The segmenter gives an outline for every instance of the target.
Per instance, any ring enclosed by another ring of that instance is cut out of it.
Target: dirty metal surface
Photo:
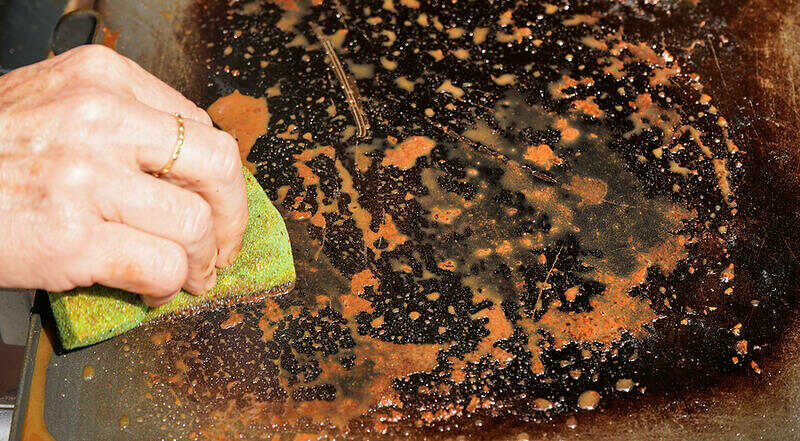
[[[206,106],[218,103],[217,123],[235,124],[244,158],[287,219],[298,269],[298,287],[285,297],[210,311],[145,327],[100,345],[52,358],[47,377],[45,420],[55,439],[398,439],[539,439],[798,438],[798,359],[796,349],[796,156],[790,141],[796,133],[797,10],[778,2],[493,2],[340,1],[315,4],[282,0],[190,3],[161,12],[157,3],[138,10],[173,22],[175,44],[160,43],[190,62],[170,78],[169,60],[138,48],[139,60],[173,84],[191,81],[190,95]],[[137,45],[112,1],[105,12],[122,29],[118,50]],[[247,105],[268,121],[260,138],[247,131]],[[346,101],[355,90],[362,96],[360,110]]]

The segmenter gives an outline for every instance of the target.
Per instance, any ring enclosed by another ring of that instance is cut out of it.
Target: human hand
[[[207,114],[174,90],[127,59],[102,46],[83,46],[48,60],[10,72],[0,78],[0,276],[0,287],[63,291],[96,283],[139,293],[150,307],[168,302],[182,287],[196,295],[204,292],[216,283],[216,268],[230,264],[238,253],[247,219],[247,201],[237,144],[231,136],[214,128]],[[159,179],[148,173],[160,171],[174,151],[179,126],[173,114],[183,115],[186,138],[181,153],[170,172]]]

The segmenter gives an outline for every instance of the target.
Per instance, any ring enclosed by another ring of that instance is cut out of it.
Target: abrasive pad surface
[[[64,293],[50,293],[50,300],[64,349],[72,349],[96,343],[116,336],[164,314],[188,309],[213,300],[256,293],[274,293],[290,289],[296,278],[290,243],[283,219],[250,172],[244,169],[248,198],[249,218],[240,253],[235,261],[229,268],[219,271],[217,285],[204,296],[194,296],[182,290],[170,303],[151,309],[135,294],[98,285],[86,288],[78,288]]]

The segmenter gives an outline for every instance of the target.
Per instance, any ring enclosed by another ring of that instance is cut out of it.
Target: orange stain
[[[561,140],[570,143],[576,140],[580,134],[578,130],[570,126],[565,118],[558,118],[554,126],[557,129],[561,131]]]
[[[563,160],[554,154],[553,150],[546,144],[540,144],[538,145],[533,145],[529,146],[523,156],[527,160],[546,170],[550,170],[555,165],[561,164]]]
[[[363,312],[372,313],[373,310],[370,302],[354,295],[344,294],[339,299],[342,306],[342,313],[345,318],[349,320],[354,318],[358,313]]]
[[[590,97],[584,100],[577,100],[572,103],[573,109],[581,112],[587,115],[597,118],[600,118],[605,114],[595,101],[595,97]]]
[[[303,221],[309,219],[312,215],[310,211],[291,210],[289,213],[289,216],[298,221]]]
[[[297,140],[299,137],[297,131],[297,126],[291,123],[284,132],[280,132],[276,134],[277,137],[282,139]]]
[[[562,98],[566,98],[575,94],[575,92],[571,92],[570,94],[565,94],[565,91],[572,88],[583,85],[589,87],[593,86],[595,82],[592,78],[585,77],[580,80],[576,80],[570,76],[562,75],[562,78],[557,82],[550,85],[550,91],[554,98],[560,99]]]
[[[502,26],[507,26],[513,22],[513,10],[509,9],[502,13],[499,18],[498,24]]]
[[[230,313],[229,318],[224,321],[220,325],[222,329],[229,329],[234,327],[241,323],[243,319],[243,315],[231,309]]]
[[[102,45],[110,48],[116,50],[116,46],[121,32],[114,32],[112,29],[105,27],[102,28],[103,36]]]
[[[303,180],[303,184],[306,186],[314,185],[319,183],[319,178],[313,171],[313,170],[304,163],[300,162],[295,162],[294,165],[297,170],[298,174]]]
[[[316,157],[320,155],[325,155],[331,158],[335,158],[335,150],[332,146],[326,145],[327,146],[322,146],[312,149],[305,150],[299,154],[294,155],[295,158],[302,161],[309,161]]]
[[[511,243],[507,240],[503,240],[496,248],[495,251],[499,254],[504,255],[509,253],[512,251],[512,247]]]
[[[47,369],[51,358],[53,354],[53,346],[51,337],[47,331],[41,330],[40,332],[38,346],[36,352],[33,375],[32,375],[27,406],[25,410],[21,438],[24,441],[55,441],[47,429],[44,418],[45,396]]]
[[[596,205],[603,202],[608,192],[608,185],[603,181],[593,178],[578,176],[573,176],[570,181],[569,187],[568,189],[578,195],[581,199],[580,204]]]
[[[399,245],[405,243],[408,237],[399,231],[391,216],[385,212],[383,221],[379,226],[378,231],[374,232],[368,227],[364,233],[364,240],[370,247],[378,238],[383,238],[388,244],[386,251],[392,251]]]
[[[565,291],[565,296],[566,300],[570,302],[574,301],[579,293],[580,287],[578,286],[573,286]]]
[[[449,259],[446,260],[438,263],[437,266],[441,269],[448,271],[454,271],[456,268],[456,264],[453,260]]]
[[[218,126],[236,138],[239,148],[240,156],[243,162],[251,172],[255,172],[255,165],[247,161],[247,156],[258,138],[266,133],[269,122],[271,116],[268,109],[266,98],[255,98],[243,95],[236,89],[232,94],[220,98],[208,108],[208,114]]]
[[[269,0],[269,2],[279,7],[285,11],[299,11],[299,7],[297,3],[293,0]]]
[[[350,293],[355,296],[359,296],[365,293],[365,287],[372,286],[376,288],[380,285],[380,281],[373,275],[372,271],[368,269],[365,269],[353,276],[350,285],[351,290]]]
[[[393,165],[399,168],[406,170],[414,166],[417,159],[430,153],[435,145],[433,140],[424,136],[412,136],[404,141],[395,148],[386,150],[384,158],[382,162],[383,166]]]
[[[475,255],[480,258],[486,257],[492,254],[493,250],[491,248],[487,248],[485,249],[479,249],[475,251]]]
[[[733,280],[735,275],[734,270],[734,266],[735,265],[731,264],[722,272],[721,276],[723,280],[727,282]]]
[[[434,207],[431,211],[433,220],[437,222],[447,224],[451,224],[455,218],[461,214],[462,210],[458,208],[452,208]]]
[[[311,217],[310,222],[311,224],[321,228],[323,228],[326,226],[326,222],[322,212],[323,211],[319,210]]]
[[[583,342],[598,342],[607,344],[619,339],[625,331],[638,335],[645,331],[643,326],[652,322],[658,317],[647,302],[639,298],[630,296],[629,292],[632,288],[645,282],[648,268],[652,265],[658,265],[665,271],[672,271],[680,260],[688,256],[685,248],[686,240],[685,236],[676,236],[636,256],[638,267],[630,275],[622,276],[608,272],[596,271],[592,278],[607,286],[602,295],[592,298],[590,302],[593,310],[582,313],[566,312],[551,308],[537,323],[526,319],[520,321],[520,325],[528,331],[529,335],[536,335],[540,329],[548,331],[554,338],[555,347],[559,348],[572,341]]]

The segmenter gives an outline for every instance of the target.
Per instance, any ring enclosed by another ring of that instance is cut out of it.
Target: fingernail
[[[158,306],[165,304],[169,302],[175,298],[181,291],[182,290],[179,290],[165,297],[159,299],[158,298],[156,302]]]
[[[202,294],[205,294],[216,286],[217,278],[216,270],[212,270],[212,272],[208,279],[206,284],[204,287]]]
[[[229,264],[233,264],[240,253],[243,244],[239,243],[234,249],[229,259]]]
[[[178,291],[165,297],[158,297],[142,296],[142,300],[150,307],[155,308],[165,304],[172,300],[180,291]]]
[[[228,258],[220,267],[221,268],[226,268],[232,265],[236,260],[241,250],[243,244],[239,244],[232,250]]]

